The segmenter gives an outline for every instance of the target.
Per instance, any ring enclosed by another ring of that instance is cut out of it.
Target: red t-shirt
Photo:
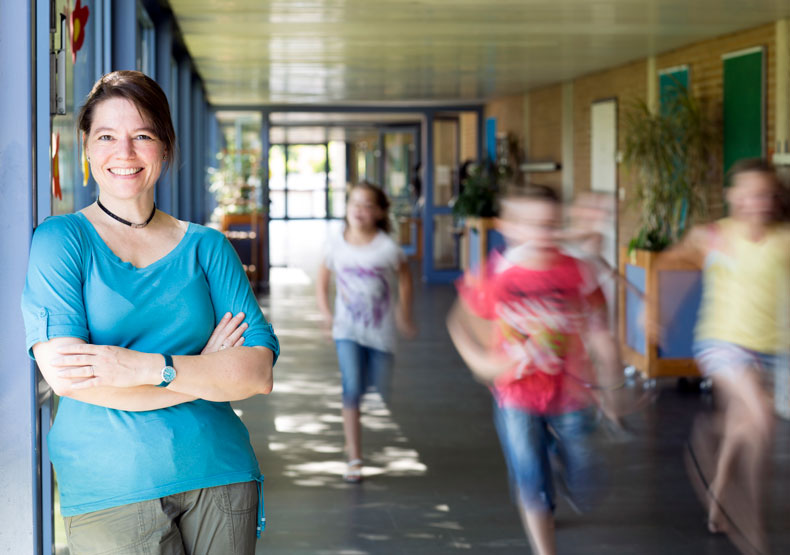
[[[466,276],[458,285],[460,297],[474,314],[497,323],[493,347],[514,361],[513,367],[496,379],[492,389],[500,406],[521,408],[536,414],[555,414],[577,410],[591,404],[588,385],[593,383],[594,377],[583,341],[583,333],[591,327],[606,325],[605,299],[597,282],[594,271],[583,262],[558,252],[552,267],[538,270],[518,265],[499,253],[492,254],[483,277]]]

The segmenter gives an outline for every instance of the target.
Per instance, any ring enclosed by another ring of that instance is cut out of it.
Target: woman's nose
[[[132,140],[127,138],[122,138],[117,142],[118,148],[117,154],[125,158],[134,158],[134,145]]]

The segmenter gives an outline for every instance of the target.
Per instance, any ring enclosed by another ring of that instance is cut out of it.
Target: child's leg
[[[370,348],[366,348],[367,352],[367,362],[365,370],[367,386],[373,386],[379,393],[386,404],[389,404],[390,393],[391,373],[394,361],[394,357],[392,353],[385,352]]]
[[[592,433],[595,429],[596,415],[592,408],[547,417],[548,422],[555,437],[556,450],[562,465],[562,475],[573,502],[581,511],[591,510],[596,491],[600,488],[600,465],[592,443]]]
[[[711,531],[726,531],[737,546],[762,552],[766,542],[761,507],[764,496],[763,490],[772,440],[774,420],[772,405],[765,392],[757,368],[770,368],[769,357],[753,353],[728,343],[709,341],[695,346],[698,362],[706,374],[712,378],[714,389],[722,403],[722,425],[719,431],[721,439],[715,461],[707,468],[697,468],[696,472],[703,478],[703,486],[707,488],[705,502],[708,507],[708,526]]]
[[[724,426],[722,430],[722,439],[714,476],[710,487],[709,524],[711,531],[724,530],[728,532],[733,523],[727,522],[733,515],[724,516],[722,508],[735,503],[749,505],[750,520],[736,523],[740,533],[746,535],[752,545],[762,546],[765,542],[761,511],[764,483],[773,434],[773,417],[772,408],[760,383],[758,373],[752,370],[743,369],[739,372],[713,375],[714,388],[724,397]],[[728,499],[727,492],[734,478],[733,471],[737,465],[742,471],[744,499]]]
[[[347,454],[350,460],[361,459],[360,416],[359,407],[363,389],[362,377],[363,356],[362,347],[353,341],[347,340],[336,340],[336,346],[342,381],[342,395],[343,407],[342,411]]]
[[[525,505],[519,504],[519,511],[524,529],[528,531],[528,535],[533,552],[537,555],[552,555],[556,553],[556,538],[553,513],[551,511],[537,510],[529,510]]]
[[[513,495],[518,505],[523,526],[535,553],[542,555],[551,555],[555,553],[553,508],[554,510],[554,493],[548,456],[548,434],[545,419],[514,408],[502,408],[494,406],[495,422],[503,449],[510,477]]]

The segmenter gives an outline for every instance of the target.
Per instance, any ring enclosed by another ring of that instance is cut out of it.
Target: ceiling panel
[[[641,58],[704,39],[759,25],[790,15],[790,0],[487,0],[276,0],[170,0],[187,46],[207,87],[210,101],[216,105],[288,104],[466,102],[521,92]]]

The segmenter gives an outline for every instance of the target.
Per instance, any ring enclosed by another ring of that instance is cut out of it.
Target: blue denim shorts
[[[554,474],[563,481],[569,500],[580,511],[589,510],[600,487],[602,465],[592,446],[592,434],[596,425],[596,414],[593,408],[555,415],[533,415],[517,408],[508,407],[502,408],[495,402],[494,413],[495,423],[506,461],[514,500],[529,510],[554,510],[556,497]]]
[[[377,390],[385,402],[389,402],[389,392],[390,376],[394,358],[393,354],[362,345],[351,340],[339,339],[335,341],[342,381],[342,396],[344,408],[359,408],[361,399],[364,393],[372,388]]]
[[[727,341],[712,339],[704,339],[695,342],[693,346],[693,352],[695,360],[703,374],[708,377],[723,375],[733,378],[739,373],[751,369],[756,369],[771,375],[777,363],[778,357],[774,354],[754,351]]]

